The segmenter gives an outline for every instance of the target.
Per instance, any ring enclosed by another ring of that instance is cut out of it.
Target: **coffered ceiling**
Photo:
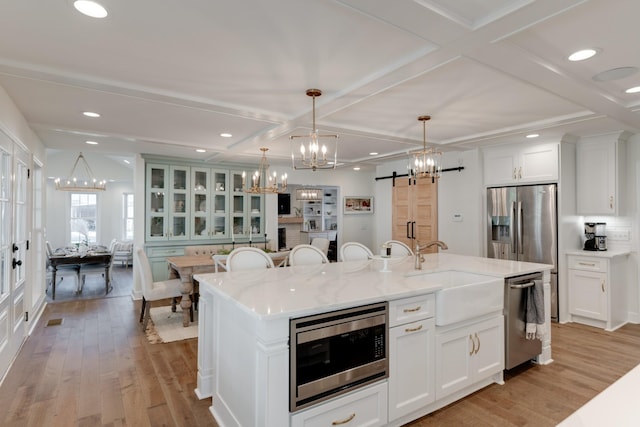
[[[416,117],[427,114],[433,116],[427,127],[427,145],[439,145],[443,152],[499,143],[523,143],[525,135],[536,132],[542,141],[620,131],[640,132],[640,93],[628,94],[623,90],[640,84],[640,73],[612,80],[596,81],[593,75],[621,67],[640,67],[640,2],[636,0],[287,0],[182,1],[168,0],[102,0],[110,15],[101,20],[78,14],[69,0],[4,1],[0,7],[0,83],[48,148],[111,154],[153,153],[215,162],[253,160],[260,155],[259,147],[268,147],[271,163],[286,162],[290,157],[290,135],[309,133],[312,124],[311,99],[304,94],[307,88],[320,88],[324,93],[317,101],[317,126],[320,131],[340,134],[338,159],[343,166],[372,165],[422,147],[422,126]],[[568,62],[568,54],[586,47],[596,48],[599,55],[582,62]],[[82,111],[100,112],[100,119],[83,117]],[[100,144],[87,147],[85,140],[94,140]]]

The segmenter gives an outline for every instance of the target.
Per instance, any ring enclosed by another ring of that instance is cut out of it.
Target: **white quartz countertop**
[[[620,256],[625,256],[630,254],[630,250],[616,250],[598,251],[578,250],[573,251],[567,251],[566,254],[569,255],[573,255],[589,257],[604,258],[614,258]]]
[[[286,267],[270,269],[200,274],[194,276],[200,282],[201,292],[203,285],[221,297],[233,300],[242,309],[260,318],[296,317],[376,302],[408,297],[440,290],[442,286],[406,279],[411,276],[433,272],[453,270],[504,278],[552,269],[551,265],[439,253],[425,255],[422,270],[414,270],[414,257],[394,257],[387,260],[389,272],[381,272],[384,262],[379,259],[360,261],[341,262],[318,265]]]
[[[598,427],[603,426],[630,427],[640,426],[640,411],[638,411],[638,386],[640,382],[640,365],[638,365],[567,418],[557,426],[562,427]]]

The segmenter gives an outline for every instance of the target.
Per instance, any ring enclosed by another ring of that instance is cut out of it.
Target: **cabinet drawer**
[[[428,294],[415,297],[406,298],[389,302],[389,323],[391,327],[411,322],[421,319],[433,317],[435,312],[435,294]]]
[[[606,258],[602,258],[585,256],[569,256],[568,261],[568,268],[573,269],[591,271],[603,272],[607,272],[608,268],[608,261]]]
[[[163,257],[180,256],[184,256],[184,247],[147,247],[147,253],[149,258],[156,257]]]
[[[343,396],[292,415],[291,422],[291,427],[320,427],[338,425],[347,427],[364,426],[370,427],[387,425],[387,381]]]

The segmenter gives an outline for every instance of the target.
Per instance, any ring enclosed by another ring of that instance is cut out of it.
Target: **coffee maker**
[[[584,245],[583,249],[589,251],[598,251],[595,235],[596,235],[596,223],[592,222],[584,222]]]
[[[606,223],[600,222],[585,222],[584,225],[585,229],[584,236],[584,245],[583,249],[590,251],[607,251]]]
[[[607,249],[606,225],[607,223],[596,223],[595,230],[595,237],[597,250],[602,251],[606,251]]]

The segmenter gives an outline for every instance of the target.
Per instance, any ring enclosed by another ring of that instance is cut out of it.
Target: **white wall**
[[[122,218],[122,193],[134,193],[132,169],[115,161],[111,157],[93,153],[83,153],[96,178],[101,179],[114,180],[107,183],[107,188],[104,192],[98,193],[98,219],[97,240],[99,244],[108,245],[112,239],[122,240],[124,233],[124,224]],[[46,187],[47,198],[46,209],[46,219],[47,237],[53,248],[62,247],[69,244],[70,225],[67,219],[69,214],[70,193],[56,190],[52,179],[48,179]],[[48,177],[68,176],[79,152],[62,151],[48,152],[47,161],[48,167],[46,172]],[[134,202],[144,204],[144,200],[140,200],[136,198]]]
[[[477,149],[460,152],[449,152],[443,154],[443,168],[464,167],[462,171],[444,172],[438,183],[438,238],[446,243],[449,247],[448,252],[457,254],[479,256],[483,256],[483,194],[481,161]],[[378,245],[391,238],[392,230],[392,179],[382,179],[375,182],[375,196],[377,201],[375,224],[377,230],[376,241]],[[391,176],[395,170],[397,175],[407,174],[407,161],[403,159],[384,164],[378,167],[376,173],[377,177]],[[454,222],[454,215],[460,215],[461,222]]]
[[[345,196],[373,196],[375,192],[375,172],[355,171],[348,169],[337,169],[333,170],[322,170],[314,172],[307,170],[288,172],[288,183],[309,186],[317,185],[338,187],[339,218],[338,223],[338,239],[339,245],[348,241],[357,241],[374,250],[377,244],[376,229],[376,220],[380,208],[384,209],[374,195],[374,214],[356,215],[343,215],[342,204]],[[268,233],[276,233],[277,202],[268,203],[269,221]],[[277,233],[272,235],[277,237]]]

